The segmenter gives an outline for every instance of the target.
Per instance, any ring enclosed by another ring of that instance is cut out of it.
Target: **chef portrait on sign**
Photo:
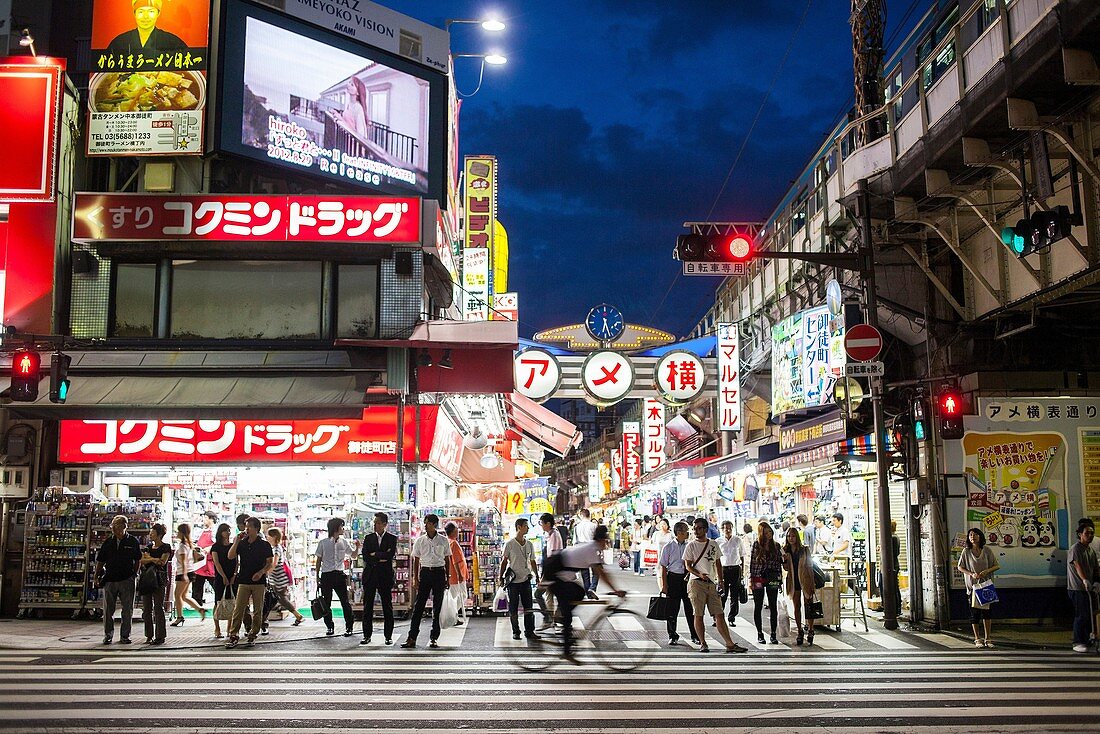
[[[109,54],[142,55],[147,58],[153,58],[162,53],[174,53],[188,50],[188,46],[179,36],[157,27],[166,3],[170,4],[172,0],[131,0],[135,27],[116,36],[110,43],[107,50]]]

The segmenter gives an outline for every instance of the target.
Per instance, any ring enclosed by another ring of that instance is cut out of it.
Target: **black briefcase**
[[[648,612],[646,616],[650,619],[663,621],[667,620],[671,610],[671,600],[667,597],[663,595],[650,597]]]
[[[323,597],[318,596],[311,601],[311,613],[314,620],[319,620],[326,616],[329,610],[329,606],[325,601]]]

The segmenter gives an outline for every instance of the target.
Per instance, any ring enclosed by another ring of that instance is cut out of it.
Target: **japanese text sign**
[[[562,379],[562,368],[554,355],[542,349],[532,348],[518,353],[514,359],[515,388],[517,392],[537,402],[542,402],[550,398],[557,391]]]
[[[584,362],[581,369],[581,380],[583,388],[592,399],[601,404],[612,404],[624,398],[633,388],[635,376],[634,368],[629,358],[615,351],[606,350],[592,353]]]
[[[6,101],[3,113],[3,139],[6,161],[0,172],[0,202],[54,201],[56,194],[56,169],[62,76],[65,66],[63,61],[41,58],[32,64],[14,56],[0,65],[0,97]]]
[[[166,196],[86,193],[77,193],[74,207],[73,240],[79,242],[102,240],[129,241],[168,241],[191,240],[277,242],[419,243],[421,234],[421,199],[383,196],[331,196],[173,195]]]
[[[58,456],[60,463],[265,462],[327,463],[335,462],[393,463],[397,455],[396,408],[371,409],[366,419],[298,420],[62,420]],[[415,409],[406,407],[404,453],[406,461],[415,462]],[[420,450],[430,447],[435,428],[434,413],[429,421],[422,412],[420,423]]]
[[[599,469],[587,469],[588,491],[588,498],[590,502],[598,502],[604,494],[604,484],[601,478],[601,473]]]
[[[697,397],[704,389],[706,378],[703,362],[698,356],[684,350],[676,350],[666,354],[657,362],[654,372],[654,381],[657,392],[667,401],[673,403],[685,403]]]
[[[648,398],[643,402],[644,418],[643,422],[644,430],[643,438],[644,470],[646,474],[656,470],[665,464],[666,437],[665,407],[658,399]]]
[[[740,362],[739,337],[736,325],[729,323],[718,323],[717,327],[718,375],[718,431],[741,431]]]
[[[779,322],[772,327],[772,413],[778,416],[790,411],[828,404],[832,399],[833,386],[841,374],[845,360],[843,345],[844,327],[842,317],[832,315],[827,306],[820,306],[799,312]]]
[[[473,273],[466,271],[465,281],[468,303],[465,311],[467,320],[488,320],[488,305],[493,293],[492,284],[491,265],[497,209],[497,160],[490,156],[466,156],[464,168],[464,210],[465,214],[464,231],[464,268],[473,269]],[[483,254],[471,256],[471,251],[483,250]],[[485,305],[475,308],[479,302]]]
[[[437,421],[435,434],[429,454],[429,463],[433,466],[452,479],[457,479],[460,475],[462,454],[464,449],[462,435],[452,423],[445,413]]]
[[[206,86],[210,8],[210,0],[95,0],[92,30],[92,70],[88,90],[89,121],[87,139],[87,155],[201,155],[207,91]]]
[[[641,475],[641,458],[638,451],[641,445],[640,423],[635,421],[623,421],[622,447],[621,451],[623,465],[622,478],[624,489],[630,490],[638,485]]]
[[[618,494],[623,487],[623,470],[622,451],[618,448],[614,448],[610,450],[611,458],[611,469],[610,473],[611,483],[611,493]]]

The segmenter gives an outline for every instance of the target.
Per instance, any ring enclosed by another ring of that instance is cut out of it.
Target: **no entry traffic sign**
[[[861,362],[875,360],[881,353],[883,345],[882,335],[877,328],[864,324],[860,324],[850,328],[844,338],[844,346],[846,354],[850,359]]]

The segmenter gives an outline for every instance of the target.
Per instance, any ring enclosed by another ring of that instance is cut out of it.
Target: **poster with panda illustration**
[[[1029,582],[1066,577],[1066,552],[1071,541],[1069,525],[1069,502],[1066,489],[1066,440],[1062,434],[1051,432],[968,432],[961,441],[967,486],[966,515],[967,527],[982,528],[1002,567],[997,576],[1001,585],[1025,585]]]

